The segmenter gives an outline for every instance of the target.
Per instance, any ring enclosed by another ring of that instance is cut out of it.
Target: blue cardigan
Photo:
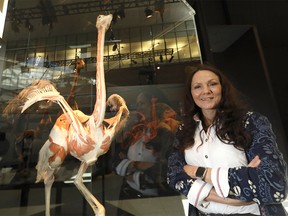
[[[269,121],[266,117],[256,112],[249,112],[246,117],[245,124],[245,128],[252,134],[252,143],[250,148],[246,152],[248,163],[257,155],[261,158],[261,162],[258,168],[244,167],[230,168],[228,174],[231,193],[235,194],[235,198],[245,201],[253,201],[259,204],[261,216],[283,216],[287,215],[282,203],[286,199],[288,186],[287,165],[282,154],[277,147],[276,138]],[[185,159],[183,154],[179,152],[177,147],[181,145],[176,133],[176,135],[173,146],[174,147],[168,158],[168,162],[167,181],[170,187],[177,191],[181,194],[187,196],[192,184],[194,183],[194,180],[183,171],[183,167],[186,163]]]

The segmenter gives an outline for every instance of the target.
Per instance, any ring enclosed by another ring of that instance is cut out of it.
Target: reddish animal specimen
[[[62,164],[66,156],[69,154],[80,160],[81,164],[74,182],[76,186],[83,195],[93,210],[95,214],[101,216],[105,215],[105,209],[100,203],[85,186],[82,181],[82,177],[89,165],[93,164],[97,161],[98,157],[104,154],[109,150],[111,142],[116,131],[120,129],[125,123],[129,114],[129,111],[123,98],[115,94],[111,95],[106,102],[106,95],[104,71],[103,57],[105,33],[109,27],[112,20],[112,14],[108,15],[99,15],[97,19],[96,26],[98,30],[97,53],[96,82],[96,103],[92,115],[88,116],[79,110],[73,110],[66,101],[48,80],[42,80],[35,82],[30,86],[22,90],[16,98],[18,105],[21,100],[24,104],[22,111],[23,112],[34,103],[42,101],[40,105],[45,108],[53,102],[58,103],[64,113],[56,121],[49,135],[49,138],[40,150],[38,163],[36,167],[37,171],[37,182],[44,180],[45,186],[46,216],[50,216],[50,200],[51,188],[54,181],[54,174]],[[115,116],[106,120],[104,118],[107,105],[117,112]]]

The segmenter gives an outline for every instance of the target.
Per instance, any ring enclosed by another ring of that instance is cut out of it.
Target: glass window
[[[86,187],[105,207],[107,215],[156,215],[160,212],[168,212],[174,215],[184,215],[183,198],[166,184],[166,160],[165,155],[172,142],[176,130],[181,121],[180,112],[180,100],[187,67],[200,62],[201,57],[194,18],[194,10],[184,1],[126,1],[50,1],[30,0],[28,5],[26,1],[14,1],[10,0],[0,50],[1,57],[0,64],[0,106],[1,110],[0,123],[0,195],[6,199],[0,199],[0,215],[20,215],[45,214],[45,191],[43,183],[35,183],[36,179],[43,181],[49,174],[54,175],[50,205],[51,215],[94,215],[93,210],[73,183],[83,177],[83,185],[77,181],[78,188]],[[123,125],[113,132],[114,121],[118,121],[117,110],[109,109],[109,105],[121,105],[122,97],[125,101],[130,113],[124,128],[123,115],[120,120]],[[113,13],[113,20],[105,26],[105,30],[95,27],[95,21],[99,14]],[[97,62],[98,57],[103,57],[103,61]],[[98,44],[98,38],[105,43]],[[110,134],[114,135],[110,141]]]

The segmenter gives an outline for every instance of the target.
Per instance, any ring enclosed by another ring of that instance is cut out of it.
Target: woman
[[[250,112],[240,94],[226,77],[217,69],[212,66],[202,64],[196,67],[187,81],[185,93],[184,109],[186,114],[183,118],[183,124],[179,127],[173,147],[168,159],[167,181],[170,186],[188,198],[192,215],[251,215],[282,216],[287,214],[281,203],[287,196],[287,167],[282,155],[278,149],[275,136],[271,128],[270,123],[266,117],[256,112]]]

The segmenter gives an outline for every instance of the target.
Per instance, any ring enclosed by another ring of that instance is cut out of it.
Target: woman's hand
[[[205,200],[209,202],[210,201],[216,202],[229,205],[237,206],[241,206],[250,205],[254,203],[255,202],[247,202],[236,199],[229,198],[225,198],[218,196],[214,188],[212,188],[209,194],[205,199]]]
[[[255,157],[253,160],[252,159],[248,165],[248,167],[258,167],[260,165],[261,161],[258,155],[256,156]]]
[[[192,178],[196,178],[196,171],[198,167],[196,166],[189,165],[185,165],[183,168],[186,174],[188,175]]]

